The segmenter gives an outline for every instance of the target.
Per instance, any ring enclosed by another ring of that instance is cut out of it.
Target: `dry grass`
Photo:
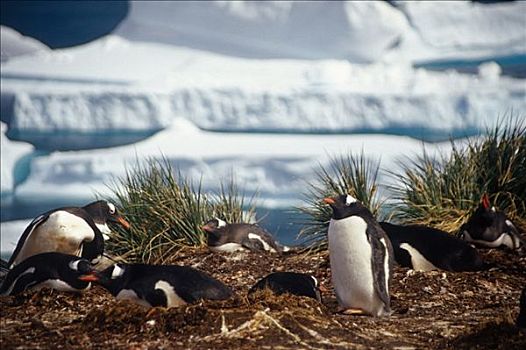
[[[138,164],[113,186],[112,190],[124,214],[131,224],[130,231],[115,226],[116,233],[108,243],[108,249],[111,254],[119,256],[121,260],[151,263],[164,263],[179,249],[186,246],[201,246],[206,244],[206,235],[200,228],[209,218],[217,217],[230,222],[243,222],[254,215],[254,196],[247,202],[243,193],[241,193],[232,177],[226,185],[221,184],[219,193],[204,193],[200,183],[194,185],[180,174],[176,174],[166,159],[159,160],[151,159],[143,165]]]

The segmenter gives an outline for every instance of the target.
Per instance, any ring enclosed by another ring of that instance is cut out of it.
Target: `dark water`
[[[453,69],[459,72],[477,74],[479,65],[486,62],[494,62],[498,63],[502,70],[502,74],[518,78],[526,78],[526,54],[513,54],[515,55],[510,55],[490,57],[475,59],[466,59],[458,60],[459,59],[439,60],[419,63],[414,66],[417,68],[422,68],[441,71],[442,70]]]
[[[112,32],[115,28],[127,15],[129,7],[128,1],[84,1],[78,0],[74,1],[0,1],[0,24],[13,28],[25,35],[35,38],[53,48],[60,48],[79,45],[85,43]]]
[[[101,148],[105,148],[130,144],[143,140],[162,130],[159,129],[131,131],[125,130],[118,130],[91,132],[76,132],[56,131],[50,132],[34,130],[36,131],[22,131],[15,129],[9,129],[6,134],[10,140],[27,142],[33,145],[38,151],[71,151]]]

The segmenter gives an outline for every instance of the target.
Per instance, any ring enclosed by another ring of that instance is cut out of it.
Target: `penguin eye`
[[[111,203],[108,203],[109,211],[109,213],[113,215],[114,213],[115,215],[116,210],[115,206]]]

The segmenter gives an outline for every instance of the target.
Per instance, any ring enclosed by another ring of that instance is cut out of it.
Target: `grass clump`
[[[306,205],[297,209],[302,213],[306,214],[307,218],[299,236],[305,239],[305,243],[310,250],[318,251],[327,249],[327,231],[332,212],[331,208],[323,202],[323,198],[344,194],[350,194],[364,204],[375,216],[379,215],[382,203],[378,195],[378,177],[380,161],[374,161],[366,158],[363,151],[358,154],[349,154],[330,158],[328,167],[320,164],[315,171],[315,179],[308,183],[308,189],[304,195]]]
[[[196,186],[180,174],[176,174],[167,159],[152,159],[146,161],[144,165],[137,164],[133,169],[127,170],[126,175],[115,183],[111,190],[121,206],[124,215],[131,225],[130,231],[116,227],[116,233],[107,243],[109,251],[127,261],[151,263],[163,263],[169,261],[175,252],[185,246],[201,246],[206,244],[206,235],[200,228],[209,218],[217,217],[229,222],[243,222],[254,216],[255,209],[253,196],[247,203],[243,194],[241,194],[232,176],[227,184],[221,184],[219,193],[212,194],[204,193],[200,181]]]
[[[468,139],[464,145],[453,141],[451,154],[433,158],[424,152],[423,156],[402,165],[402,174],[395,175],[400,185],[392,189],[400,204],[395,209],[394,216],[404,223],[429,225],[450,232],[456,232],[478,205],[483,194],[488,192],[491,202],[498,208],[505,211],[512,220],[524,227],[526,223],[526,127],[524,119],[510,119],[507,123],[488,131],[483,137]]]

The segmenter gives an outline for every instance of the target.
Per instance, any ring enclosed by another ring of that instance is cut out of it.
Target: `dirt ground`
[[[173,263],[193,266],[207,272],[232,287],[236,297],[222,302],[207,302],[170,309],[158,308],[148,309],[123,301],[117,301],[107,292],[97,286],[80,295],[47,290],[0,298],[0,333],[2,350],[11,349],[224,349],[382,349],[390,348],[407,349],[526,349],[526,331],[517,329],[514,325],[519,309],[520,290],[526,285],[526,259],[513,253],[497,250],[483,251],[484,260],[497,264],[492,270],[475,273],[416,272],[396,266],[391,290],[393,314],[389,317],[379,318],[336,314],[337,303],[331,287],[328,254],[280,256],[254,253],[224,254],[212,253],[205,249],[192,249],[179,253]],[[260,278],[273,271],[294,271],[311,273],[331,292],[323,293],[323,305],[312,299],[292,296],[274,296],[267,292],[258,294],[249,300],[246,296],[247,290]]]

